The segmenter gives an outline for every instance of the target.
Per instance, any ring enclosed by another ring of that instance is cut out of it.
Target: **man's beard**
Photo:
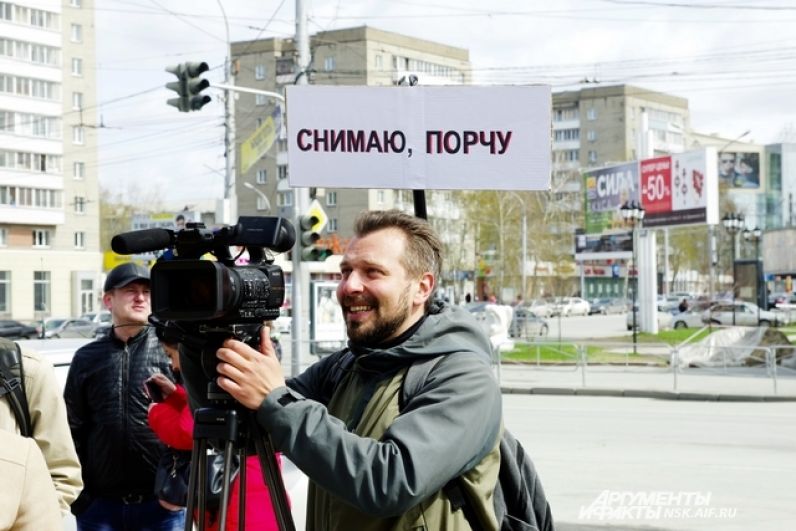
[[[398,329],[404,324],[409,317],[410,312],[409,303],[409,289],[407,288],[401,295],[397,302],[395,310],[390,314],[382,316],[378,312],[381,308],[380,303],[375,309],[377,316],[371,327],[366,323],[358,321],[351,321],[347,322],[347,332],[350,340],[355,343],[365,346],[376,346],[393,336]]]

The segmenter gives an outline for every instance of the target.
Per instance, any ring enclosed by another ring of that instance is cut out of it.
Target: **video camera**
[[[225,339],[232,337],[250,344],[256,349],[259,345],[259,332],[263,322],[277,318],[285,296],[284,274],[281,268],[273,264],[272,254],[290,251],[295,241],[295,229],[289,221],[280,217],[241,216],[236,225],[210,230],[202,223],[187,223],[185,229],[177,231],[162,228],[146,229],[118,234],[112,238],[111,247],[117,254],[131,254],[164,251],[151,270],[151,296],[152,314],[149,321],[172,341],[180,343],[182,354],[192,358],[199,351],[204,372],[210,382],[215,381],[215,352]],[[249,261],[248,265],[237,265],[231,251],[234,245],[248,251]],[[207,253],[213,254],[215,260],[200,259]]]

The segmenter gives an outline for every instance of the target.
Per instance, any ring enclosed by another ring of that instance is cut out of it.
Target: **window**
[[[277,166],[278,174],[278,179],[281,180],[286,179],[288,175],[287,169],[287,165],[279,165]]]
[[[72,109],[79,110],[83,108],[83,92],[72,92]]]
[[[74,213],[84,214],[86,211],[86,201],[85,197],[79,196],[74,196]]]
[[[74,247],[77,249],[85,249],[85,232],[81,231],[74,232]]]
[[[382,55],[376,55],[374,59],[374,66],[375,70],[379,71],[383,70],[383,60]]]
[[[337,192],[327,192],[326,197],[326,205],[329,206],[336,206],[337,204]]]
[[[50,272],[46,271],[34,271],[34,311],[41,312],[45,312],[49,310],[50,304]]]
[[[82,7],[82,0],[70,0],[70,6],[73,7],[79,8]]]
[[[84,179],[85,175],[85,162],[73,162],[73,178],[77,180]]]
[[[377,190],[377,204],[379,205],[383,205],[385,200],[385,197],[384,190]]]
[[[286,192],[279,192],[277,195],[277,206],[282,207],[287,207],[292,206],[293,202],[293,195],[291,190]]]
[[[592,150],[588,151],[588,159],[590,163],[596,163],[598,159],[598,155],[596,151]]]
[[[71,72],[73,76],[82,76],[83,69],[82,58],[72,58],[71,64],[72,66]]]
[[[7,229],[5,228],[0,228],[0,247],[4,247],[7,246]]]
[[[597,136],[596,131],[592,130],[589,130],[587,133],[587,139],[588,141],[593,142],[596,140]]]
[[[78,43],[82,42],[82,25],[72,23],[70,29],[70,37],[72,42]]]
[[[255,79],[258,80],[264,80],[266,77],[266,70],[265,65],[259,64],[255,66]]]
[[[593,121],[597,118],[597,114],[595,109],[590,107],[587,111],[587,120]]]
[[[0,271],[0,313],[6,313],[10,312],[10,271]]]
[[[255,94],[255,104],[259,106],[265,105],[267,102],[267,96],[263,94]]]
[[[261,169],[256,172],[256,184],[266,184],[267,176],[267,170],[265,169]]]
[[[34,229],[32,233],[33,237],[33,247],[50,247],[50,233],[48,230],[40,229]]]
[[[256,199],[256,206],[257,210],[266,210],[270,207],[267,203],[267,198],[258,196]]]
[[[335,59],[334,55],[329,57],[324,58],[324,71],[328,72],[336,70],[335,69]]]
[[[72,126],[72,140],[73,144],[84,144],[84,130],[82,126]]]
[[[327,232],[333,233],[338,231],[338,219],[336,218],[330,218],[329,221],[327,228]]]

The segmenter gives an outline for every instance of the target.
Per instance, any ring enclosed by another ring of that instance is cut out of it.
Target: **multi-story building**
[[[50,315],[74,315],[97,309],[101,260],[99,249],[99,215],[95,119],[96,113],[94,17],[92,0],[17,0],[12,2],[0,2],[0,315],[23,319],[41,318]]]

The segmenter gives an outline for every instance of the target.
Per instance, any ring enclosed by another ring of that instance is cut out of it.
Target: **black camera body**
[[[111,248],[121,255],[164,250],[152,269],[150,278],[152,313],[149,320],[166,338],[179,343],[185,383],[190,395],[195,396],[202,379],[191,367],[201,366],[208,389],[207,398],[224,400],[224,394],[215,387],[216,351],[227,338],[242,340],[256,349],[259,345],[259,331],[264,321],[276,319],[284,302],[285,292],[284,272],[273,263],[270,252],[287,252],[295,243],[295,230],[290,222],[280,217],[242,217],[236,225],[209,231],[202,223],[188,223],[184,230],[148,229],[119,234],[112,239]],[[249,252],[249,264],[236,265],[236,255],[232,257],[231,246]],[[200,259],[208,253],[216,259]]]
[[[219,262],[206,260],[173,260],[156,263],[151,272],[151,290],[152,312],[157,319],[164,321],[212,322],[218,324],[233,324],[256,323],[277,318],[285,296],[284,272],[277,266],[268,263],[229,267]]]

